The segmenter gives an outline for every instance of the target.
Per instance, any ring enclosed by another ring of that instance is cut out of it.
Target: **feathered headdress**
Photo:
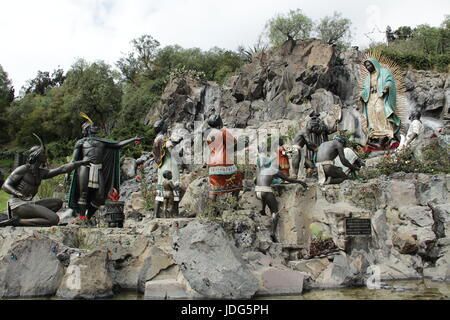
[[[42,140],[37,134],[33,133],[32,133],[38,140],[40,144],[40,146],[35,146],[30,149],[30,153],[28,157],[28,163],[32,164],[36,162],[44,153],[45,155],[45,148],[44,144]]]
[[[88,127],[94,124],[94,123],[91,118],[84,113],[82,112],[80,112],[80,116],[88,121],[89,122],[85,122],[82,126],[82,128],[83,130]]]

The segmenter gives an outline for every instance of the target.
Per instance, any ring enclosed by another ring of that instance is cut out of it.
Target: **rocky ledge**
[[[331,288],[364,285],[369,277],[378,276],[382,280],[429,278],[438,281],[450,281],[450,207],[449,203],[450,175],[399,174],[363,182],[348,181],[338,186],[311,186],[306,190],[300,185],[280,185],[275,188],[281,207],[280,218],[277,230],[279,242],[274,243],[270,236],[270,218],[259,213],[259,202],[252,191],[243,192],[240,210],[225,210],[221,219],[192,218],[166,219],[153,219],[146,217],[139,222],[129,218],[124,229],[67,227],[29,228],[7,227],[0,230],[0,298],[56,296],[68,299],[86,299],[110,297],[120,290],[131,289],[144,293],[146,299],[248,299],[258,296],[298,295],[306,288]],[[350,217],[371,219],[371,235],[353,238],[346,235],[345,220]],[[203,206],[195,201],[203,201],[201,197],[189,197],[204,185],[194,181],[188,189],[185,198],[185,207],[196,208]],[[330,238],[335,245],[335,250],[316,255],[311,250],[311,242]]]

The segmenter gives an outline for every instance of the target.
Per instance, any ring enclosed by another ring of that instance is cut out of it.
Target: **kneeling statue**
[[[317,155],[317,163],[319,183],[320,185],[329,184],[339,184],[348,179],[348,175],[343,170],[341,166],[336,166],[334,161],[338,156],[341,163],[352,171],[356,171],[360,168],[356,165],[354,165],[348,161],[345,156],[344,149],[347,144],[347,140],[341,136],[335,136],[332,141],[328,141],[321,144],[319,147]]]
[[[77,168],[88,163],[88,161],[79,161],[63,165],[54,169],[49,169],[43,168],[47,161],[44,146],[41,139],[35,135],[41,142],[41,146],[35,146],[30,149],[30,153],[25,164],[16,168],[6,180],[2,187],[5,192],[12,195],[8,202],[8,213],[9,219],[0,223],[0,227],[9,226],[53,226],[59,224],[59,218],[56,212],[60,210],[64,202],[55,198],[47,198],[34,201],[32,200],[37,193],[42,180],[49,179],[61,174],[68,173]]]

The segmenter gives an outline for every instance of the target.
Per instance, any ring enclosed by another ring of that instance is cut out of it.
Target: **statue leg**
[[[234,191],[232,194],[232,195],[235,199],[235,203],[233,207],[234,210],[238,210],[239,208],[239,199],[240,191],[238,190],[239,191]]]
[[[40,205],[47,208],[56,213],[57,212],[61,209],[63,205],[63,201],[59,199],[53,198],[44,198],[46,199],[37,200],[35,203],[38,205]]]
[[[20,206],[13,210],[13,215],[21,219],[16,223],[20,226],[53,226],[59,224],[59,217],[55,212],[44,206],[36,204],[32,205],[28,204],[25,204]]]
[[[272,226],[271,235],[274,242],[278,242],[276,235],[277,226],[278,222],[278,210],[279,212],[278,202],[274,194],[270,192],[264,192],[266,193],[262,193],[262,196],[265,200],[267,204],[268,205],[272,215]]]
[[[327,184],[339,184],[348,179],[348,177],[342,170],[342,168],[331,165],[326,165],[328,166],[324,166],[324,171],[327,178]]]
[[[77,200],[78,208],[78,215],[81,216],[85,216],[88,205],[88,196],[89,190],[88,186],[89,174],[89,168],[83,166],[79,168],[78,181],[79,195],[79,199]]]
[[[172,201],[171,213],[171,217],[174,218],[178,217],[179,215],[179,202],[177,201]]]
[[[154,217],[156,218],[160,218],[161,210],[161,206],[162,202],[159,201],[155,201],[154,212]]]
[[[97,189],[91,189],[93,194],[91,198],[92,198],[88,207],[88,212],[87,217],[89,221],[93,216],[94,216],[96,212],[104,202],[106,197],[105,187],[103,175],[102,171],[100,171],[99,174],[99,188]]]
[[[261,215],[265,215],[266,213],[266,207],[267,205],[265,199],[264,201],[264,197],[261,197],[261,200],[262,208],[260,212]]]
[[[297,150],[296,154],[295,152],[292,158],[293,174],[294,175],[292,175],[294,179],[297,179],[299,170],[300,169],[301,155],[301,150],[297,149]]]

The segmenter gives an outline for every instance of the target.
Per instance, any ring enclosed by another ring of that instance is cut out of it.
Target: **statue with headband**
[[[47,162],[47,158],[44,145],[42,141],[38,136],[34,134],[40,142],[40,146],[34,146],[30,149],[26,164],[20,166],[13,171],[3,184],[2,189],[12,197],[7,201],[9,219],[0,223],[0,226],[51,226],[59,224],[59,218],[56,212],[60,210],[64,202],[55,198],[48,198],[37,200],[32,200],[37,193],[42,180],[49,179],[61,174],[67,173],[79,167],[88,163],[88,161],[77,161],[52,169],[45,168]]]
[[[108,193],[114,189],[119,191],[120,181],[120,149],[125,146],[133,142],[143,140],[140,138],[136,137],[120,142],[108,139],[97,137],[96,135],[99,131],[92,120],[84,113],[79,114],[88,121],[82,125],[82,132],[83,138],[75,144],[73,156],[73,161],[87,161],[87,163],[73,172],[70,185],[68,205],[80,216],[87,216],[88,220],[93,216],[99,207],[105,203]]]

